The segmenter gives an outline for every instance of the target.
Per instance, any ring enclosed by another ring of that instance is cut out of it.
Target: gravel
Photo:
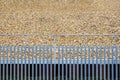
[[[31,0],[27,1],[23,0],[22,1],[14,0],[0,0],[0,34],[85,34],[112,34],[117,33],[115,34],[120,34],[120,1],[118,0],[79,0]],[[53,39],[54,41],[53,37],[48,36],[50,37],[42,36],[43,37],[34,36],[26,37],[28,38],[17,36],[18,37],[6,36],[0,36],[0,44],[3,45],[24,45],[26,38],[26,45],[41,45],[43,44],[52,45],[54,44]],[[95,36],[97,37],[88,36],[86,39],[86,45],[108,45],[110,46],[114,44],[113,40],[115,40],[113,36],[108,37],[104,36]],[[60,36],[62,37],[57,37],[56,45],[84,45],[83,41],[84,37],[80,37],[74,36],[70,37]],[[120,46],[120,36],[116,36],[116,44]],[[19,57],[24,57],[24,53],[23,55]]]

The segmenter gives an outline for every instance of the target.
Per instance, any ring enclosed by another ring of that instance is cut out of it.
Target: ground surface
[[[97,34],[103,34],[101,33],[107,34],[111,34],[115,33],[120,34],[120,1],[118,0],[28,0],[30,1],[23,0],[17,1],[19,0],[0,0],[0,34],[48,34],[81,34],[85,33],[92,34],[92,33]],[[23,37],[0,37],[0,44],[7,44],[22,45],[23,43]],[[60,37],[56,40],[58,40],[59,44],[82,44],[82,39],[75,37],[66,37],[62,36],[64,37]],[[29,37],[28,39],[28,43],[29,45],[41,43],[46,44],[51,44],[53,40],[53,38],[44,37],[40,38],[36,37]],[[112,44],[113,38],[111,37],[101,37],[97,37],[93,39],[96,40],[96,44],[100,45],[101,44],[106,41],[108,45]],[[88,37],[87,42],[89,44],[93,44],[92,41],[90,37]],[[117,43],[119,46],[120,42],[120,38],[118,35],[117,39]]]
[[[0,0],[0,34],[85,34],[112,34],[117,33],[115,34],[120,34],[120,1],[118,0],[27,0],[29,1],[23,0]],[[89,36],[86,39],[86,44],[89,45],[113,45],[113,36],[107,37],[109,36],[97,36],[93,37]],[[62,37],[57,37],[57,45],[83,45],[84,43],[84,37],[70,36],[69,37],[61,36]],[[29,45],[53,44],[53,37],[42,36],[42,37],[35,36],[33,37],[27,37],[27,41],[26,44]],[[10,36],[6,37],[0,36],[0,44],[15,45],[23,45],[24,43],[25,38],[23,37],[12,37]],[[116,36],[116,41],[117,45],[120,45],[120,36]]]

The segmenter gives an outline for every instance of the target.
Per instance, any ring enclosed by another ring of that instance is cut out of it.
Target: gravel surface
[[[83,33],[92,34],[112,34],[117,33],[115,34],[120,34],[120,1],[118,0],[31,0],[27,1],[23,0],[20,1],[16,0],[0,0],[0,34],[85,34]],[[94,37],[88,36],[86,39],[86,45],[113,45],[113,36],[109,37],[101,36],[97,37],[99,36]],[[66,45],[64,44],[71,45],[83,45],[83,41],[84,37],[70,37],[60,36],[62,37],[57,37],[57,45]],[[27,37],[27,41],[26,44],[29,45],[49,44],[53,44],[53,37],[49,37],[41,36],[43,37],[33,36]],[[12,37],[10,36],[6,37],[0,36],[0,44],[13,45],[23,45],[25,41],[25,37]],[[116,36],[116,44],[120,46],[120,36]]]
[[[81,34],[85,33],[92,34],[114,34],[112,33],[120,34],[120,1],[116,0],[67,0],[31,0],[27,1],[21,0],[23,1],[9,0],[0,0],[0,34],[49,34]],[[42,44],[52,44],[53,42],[53,38],[49,37],[40,37],[34,36],[36,37],[28,37],[28,41],[27,39],[29,45]],[[83,37],[80,38],[76,37],[66,37],[62,36],[57,38],[58,42],[58,44],[82,44]],[[23,45],[23,37],[0,37],[0,44],[8,44],[19,45]],[[98,44],[103,44],[106,40],[106,44],[111,45],[113,44],[113,37],[94,37],[92,40],[92,37],[87,37],[87,44],[93,44],[93,40],[95,40],[95,45]],[[119,46],[120,44],[120,36],[118,36],[116,41]]]

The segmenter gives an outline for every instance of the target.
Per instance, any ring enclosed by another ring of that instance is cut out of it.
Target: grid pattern
[[[29,34],[21,35],[16,35],[2,34],[1,36],[26,36],[24,37],[33,36],[53,36],[53,40],[54,44],[50,45],[26,45],[27,41],[27,38],[24,39],[24,45],[2,45],[1,43],[0,50],[0,72],[1,80],[103,80],[101,79],[108,80],[119,80],[120,78],[120,48],[119,44],[116,44],[116,37],[120,36],[119,34],[100,35],[96,34],[92,35],[87,34],[81,35],[83,34],[75,35],[77,34],[71,35],[63,35],[66,36],[84,36],[84,45],[58,45],[56,40],[57,36],[64,36],[62,35],[27,35]],[[95,45],[97,46],[86,45],[86,37],[89,36],[112,36],[114,37],[113,42],[115,43],[111,46],[107,45]]]

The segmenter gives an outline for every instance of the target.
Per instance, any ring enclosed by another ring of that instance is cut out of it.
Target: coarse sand
[[[0,0],[0,34],[120,34],[120,1],[118,0]],[[53,37],[44,36],[40,37],[36,36],[32,36],[26,37],[28,38],[17,36],[16,37],[10,36],[0,36],[0,44],[3,45],[23,45],[25,41],[26,38],[26,42],[27,45],[36,45],[47,44],[49,45],[54,44],[53,39],[54,41]],[[112,36],[97,36],[91,37],[93,36],[88,36],[86,39],[86,45],[113,45],[114,43],[114,37]],[[58,36],[56,40],[57,45],[84,45],[84,38],[83,36],[79,37],[75,36]],[[116,44],[120,46],[120,36],[116,36]]]
[[[115,34],[120,34],[120,1],[118,0],[28,0],[30,1],[22,0],[0,0],[0,34],[85,34],[112,34],[117,33]],[[37,44],[51,44],[54,38],[50,37],[28,37],[28,44],[34,45]],[[23,43],[23,37],[1,37],[0,35],[0,44],[5,44],[22,45]],[[91,39],[93,38],[88,36],[87,41],[88,44],[94,44],[91,42],[94,40],[96,40],[95,46],[97,43],[98,45],[102,44],[102,42],[106,41],[108,45],[112,45],[113,40],[113,36],[111,37],[94,37],[92,41]],[[66,44],[70,42],[70,44],[82,44],[78,37],[59,37],[57,38],[58,44]],[[117,39],[117,43],[119,46],[120,42],[120,36],[118,36]]]

